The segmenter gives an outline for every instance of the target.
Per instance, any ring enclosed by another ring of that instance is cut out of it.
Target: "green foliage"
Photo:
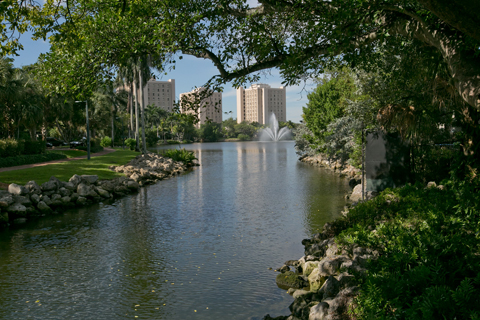
[[[136,142],[136,140],[132,138],[129,138],[125,140],[125,145],[131,150],[135,150]]]
[[[0,167],[9,167],[30,164],[39,163],[54,160],[64,159],[68,156],[62,154],[54,153],[46,153],[42,154],[38,154],[22,155],[11,157],[0,158]]]
[[[163,156],[171,158],[175,161],[180,161],[184,163],[184,164],[188,166],[192,166],[194,165],[193,161],[198,159],[195,156],[194,152],[186,150],[187,149],[183,148],[181,149],[169,149],[165,150],[162,154]]]
[[[146,138],[146,142],[148,147],[155,147],[159,139],[158,138],[156,132],[156,130],[148,129],[147,129],[145,134]]]
[[[198,137],[202,140],[206,142],[214,142],[218,141],[221,135],[221,124],[218,123],[208,122],[204,124],[201,124],[200,128],[198,131]]]
[[[357,299],[357,306],[353,312],[360,319],[470,319],[480,312],[480,226],[478,222],[480,218],[480,182],[478,178],[468,182],[444,182],[445,186],[444,191],[437,188],[424,188],[419,185],[384,191],[377,197],[350,210],[346,217],[334,222],[336,241],[346,249],[354,243],[360,246],[371,248],[379,252],[379,259],[368,263],[368,272],[361,282],[361,293]]]
[[[241,141],[247,141],[252,139],[248,136],[248,135],[240,133],[237,138]]]
[[[26,140],[24,143],[24,151],[23,153],[27,155],[32,154],[38,154],[45,153],[46,145],[45,141],[40,140],[38,141],[30,140]]]
[[[90,151],[91,153],[95,153],[100,152],[104,150],[102,146],[101,145],[101,140],[98,138],[93,138],[91,139],[90,140]],[[76,149],[87,151],[87,146],[81,146]]]
[[[24,142],[13,139],[3,139],[1,140],[0,141],[0,157],[8,157],[17,156],[22,154],[24,150]]]
[[[250,139],[254,137],[256,134],[259,128],[260,127],[258,127],[252,123],[249,123],[245,121],[242,122],[234,125],[235,132],[237,136],[237,138],[239,134],[243,134],[248,136]]]
[[[110,137],[106,136],[102,138],[100,144],[103,147],[110,147],[112,144],[112,139]]]

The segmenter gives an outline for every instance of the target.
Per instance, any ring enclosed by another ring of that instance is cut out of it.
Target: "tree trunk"
[[[129,134],[129,138],[133,137],[132,136],[133,126],[133,91],[134,91],[133,87],[133,83],[131,82],[129,85],[130,88],[129,93],[129,97],[128,95],[130,107],[129,109],[130,113]]]
[[[112,111],[111,130],[112,148],[114,147],[114,125],[115,115],[114,108],[112,105]]]
[[[139,120],[138,113],[139,115],[137,96],[138,98],[138,94],[136,85],[135,80],[133,84],[134,92],[134,97],[135,103],[134,101],[135,109],[135,136],[136,144],[135,151],[140,151],[139,148]]]
[[[143,91],[143,81],[141,71],[139,71],[140,89],[140,103],[141,111],[142,131],[142,153],[145,154],[146,154],[146,147],[145,128],[145,119],[144,114],[145,114]]]

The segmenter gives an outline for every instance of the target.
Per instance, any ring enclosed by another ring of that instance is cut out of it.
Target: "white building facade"
[[[208,121],[218,123],[222,123],[222,92],[214,92],[206,97],[202,98],[196,107],[195,105],[196,111],[192,110],[188,110],[187,107],[182,105],[182,101],[191,101],[195,99],[195,97],[199,97],[206,88],[200,87],[192,91],[187,93],[180,94],[181,112],[184,113],[192,113],[194,112],[198,115],[199,121],[195,126],[200,129],[200,125],[205,123]]]
[[[251,88],[247,89],[240,87],[237,90],[237,123],[240,123],[244,121],[251,122],[257,122],[263,125],[268,123],[271,113],[275,113],[277,120],[285,122],[286,120],[286,87],[272,88],[266,84],[252,84]]]
[[[154,105],[163,109],[169,112],[173,111],[175,100],[175,79],[170,79],[167,81],[157,81],[154,77],[148,81],[143,90],[144,101],[146,106],[150,105]]]

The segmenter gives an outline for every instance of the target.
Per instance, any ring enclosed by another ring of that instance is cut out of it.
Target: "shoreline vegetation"
[[[475,191],[479,186],[479,178],[468,181],[445,180],[438,187],[435,182],[429,182],[426,187],[420,183],[393,189],[387,189],[375,196],[370,194],[367,201],[361,202],[357,192],[349,196],[351,202],[341,217],[325,225],[322,232],[302,241],[306,254],[298,260],[289,260],[280,268],[276,280],[278,285],[294,297],[294,301],[289,307],[292,315],[273,317],[266,315],[262,320],[399,319],[480,319],[480,229],[478,221],[480,198]],[[330,169],[345,177],[354,178],[358,175],[321,155],[303,157],[300,161]]]
[[[139,188],[182,173],[189,167],[196,165],[194,155],[184,149],[168,153],[166,156],[150,153],[138,155],[129,151],[124,151],[127,154],[114,156],[116,152],[88,160],[78,160],[70,162],[64,170],[58,167],[62,164],[55,164],[55,171],[59,173],[39,185],[35,180],[29,180],[26,184],[13,182],[8,185],[8,191],[0,190],[0,228],[7,227],[11,223],[17,224],[24,223],[28,219],[58,213],[62,210],[77,206],[82,206],[124,196],[132,192],[136,192]],[[45,175],[51,173],[51,168],[38,167],[23,170],[25,175],[18,175],[18,169],[12,177],[17,177],[15,181],[21,181],[27,177],[37,177],[38,181],[46,180]],[[66,177],[74,168],[78,172],[85,172],[89,173],[101,171],[100,175],[84,174],[74,174],[66,181],[61,181],[58,177]],[[0,178],[4,179],[6,174],[11,172],[0,173]],[[125,159],[131,159],[127,164]]]

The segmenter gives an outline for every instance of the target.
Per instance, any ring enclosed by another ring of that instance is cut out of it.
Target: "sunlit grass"
[[[52,175],[63,181],[68,181],[74,174],[83,175],[98,175],[100,179],[111,179],[124,175],[113,171],[107,168],[112,165],[124,165],[140,153],[128,150],[115,150],[117,151],[101,156],[93,157],[89,160],[85,159],[72,161],[25,169],[5,172],[0,173],[0,181],[4,183],[14,183],[23,185],[29,181],[33,180],[40,184],[49,180]]]

